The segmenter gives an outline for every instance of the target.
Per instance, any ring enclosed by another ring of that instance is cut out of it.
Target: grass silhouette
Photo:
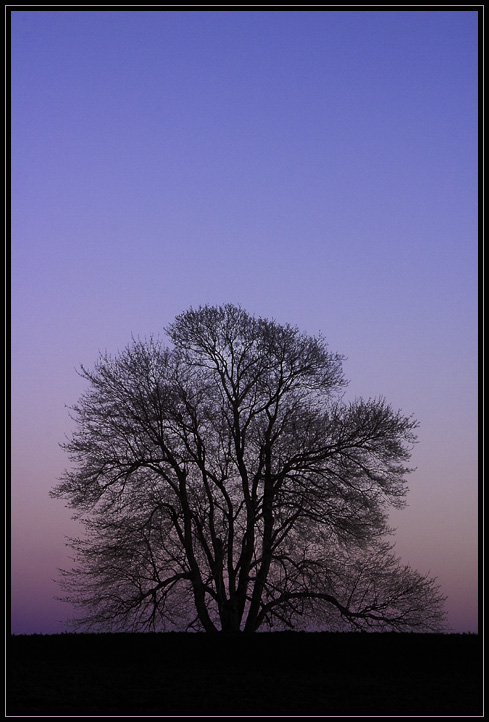
[[[7,645],[7,715],[88,716],[345,716],[353,715],[466,716],[482,714],[482,645],[478,635],[323,633],[286,633],[212,635],[168,633],[144,634],[77,634],[12,636]]]

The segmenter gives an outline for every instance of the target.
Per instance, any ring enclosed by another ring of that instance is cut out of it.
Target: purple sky
[[[47,496],[69,461],[58,445],[73,428],[67,409],[85,389],[74,368],[95,363],[99,351],[118,352],[136,335],[157,334],[183,310],[203,304],[238,303],[251,313],[293,324],[310,333],[324,332],[331,350],[345,355],[350,397],[384,395],[393,406],[420,420],[419,442],[414,451],[408,508],[392,515],[401,560],[437,578],[448,598],[449,621],[456,632],[477,632],[478,527],[477,358],[478,149],[477,144],[477,13],[473,11],[164,11],[54,11],[12,11],[12,333],[12,632],[17,633],[59,633],[71,609],[57,600],[57,568],[71,565],[63,537],[80,531],[63,504]]]

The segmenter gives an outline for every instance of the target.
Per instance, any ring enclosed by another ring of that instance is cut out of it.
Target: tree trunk
[[[244,631],[251,632],[257,631],[257,622],[263,590],[267,579],[271,561],[272,550],[273,515],[272,510],[273,488],[273,482],[269,480],[265,482],[263,506],[263,513],[264,525],[261,564],[257,576],[254,587],[250,606]]]

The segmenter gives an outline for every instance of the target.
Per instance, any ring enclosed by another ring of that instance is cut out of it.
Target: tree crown
[[[322,336],[310,337],[291,326],[251,316],[239,306],[230,305],[187,310],[167,327],[170,348],[153,338],[134,341],[116,357],[101,355],[93,371],[80,370],[90,386],[72,411],[78,428],[65,446],[73,463],[54,492],[85,517],[88,541],[72,540],[80,565],[63,576],[70,602],[88,611],[81,623],[138,628],[190,625],[210,631],[240,629],[252,631],[264,626],[295,627],[298,623],[341,624],[366,628],[437,628],[443,623],[442,598],[433,582],[400,565],[382,539],[390,532],[387,522],[388,506],[403,506],[406,490],[405,476],[418,422],[392,409],[384,399],[344,401],[343,357],[330,352]]]

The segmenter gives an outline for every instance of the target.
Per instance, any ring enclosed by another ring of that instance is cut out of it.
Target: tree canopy
[[[77,429],[64,446],[73,462],[51,495],[66,500],[84,525],[85,534],[69,543],[75,554],[75,566],[61,576],[66,600],[78,610],[73,624],[86,629],[123,630],[197,629],[209,632],[268,629],[344,629],[438,631],[444,628],[444,599],[435,581],[402,564],[394,555],[388,523],[389,508],[405,505],[406,478],[417,422],[390,407],[384,399],[346,401],[341,355],[330,352],[323,337],[306,335],[294,327],[252,316],[238,306],[201,307],[181,313],[166,330],[170,343],[165,346],[159,339],[133,340],[118,356],[101,355],[93,370],[80,369],[89,386],[72,410]]]

